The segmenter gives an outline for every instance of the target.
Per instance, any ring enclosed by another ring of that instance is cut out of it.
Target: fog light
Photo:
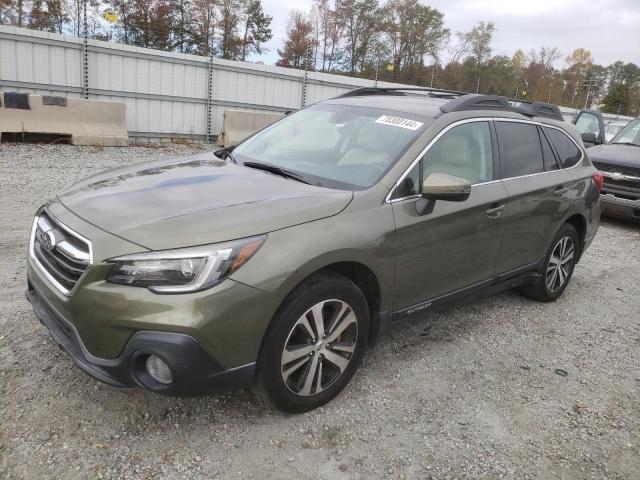
[[[149,375],[155,380],[161,383],[166,384],[170,384],[172,381],[172,375],[169,366],[160,358],[154,355],[150,355],[146,361],[146,369]]]

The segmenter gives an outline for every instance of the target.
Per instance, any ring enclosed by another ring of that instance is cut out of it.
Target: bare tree
[[[464,56],[468,54],[471,48],[471,40],[470,36],[468,32],[464,32],[458,31],[455,36],[456,36],[457,42],[451,49],[452,54],[451,63],[459,63]]]
[[[494,23],[490,21],[488,22],[480,21],[471,31],[471,50],[470,52],[476,61],[476,66],[482,66],[487,59],[490,58],[492,50],[491,43],[495,29]]]
[[[556,61],[562,57],[562,54],[558,48],[559,47],[548,47],[542,46],[537,51],[531,50],[529,54],[529,58],[530,62],[538,63],[543,67],[545,74],[550,74],[553,70],[553,65]]]
[[[315,0],[311,12],[314,20],[315,36],[317,43],[316,63],[321,71],[330,71],[337,59],[341,40],[344,28],[344,19],[341,18],[333,5],[331,0]]]
[[[495,31],[495,26],[493,22],[481,21],[468,32],[457,32],[456,36],[458,40],[457,45],[454,49],[454,54],[451,62],[457,63],[461,61],[465,55],[469,55],[475,60],[476,68],[482,65],[491,55],[492,49],[490,45]]]

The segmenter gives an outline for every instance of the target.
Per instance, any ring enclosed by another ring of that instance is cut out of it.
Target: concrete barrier
[[[13,137],[22,135],[29,136],[70,137],[70,142],[75,145],[128,146],[128,136],[125,117],[125,104],[118,102],[89,100],[58,97],[43,97],[39,95],[28,95],[28,109],[16,108],[7,108],[6,96],[0,91],[0,99],[3,103],[0,107],[0,135]]]
[[[225,110],[224,114],[223,129],[218,144],[225,146],[234,145],[256,132],[282,118],[283,114],[233,110]]]

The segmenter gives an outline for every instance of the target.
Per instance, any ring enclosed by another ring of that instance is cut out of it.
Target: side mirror
[[[470,182],[464,179],[443,173],[431,173],[424,181],[422,185],[422,197],[429,200],[464,201],[469,197],[471,190],[471,186]]]
[[[471,191],[471,186],[470,182],[464,179],[443,173],[431,173],[424,181],[422,185],[421,199],[416,204],[416,209],[419,215],[423,215],[432,211],[436,200],[440,200],[460,202],[468,199]]]
[[[596,134],[592,133],[582,133],[581,136],[583,143],[597,144],[599,143]]]

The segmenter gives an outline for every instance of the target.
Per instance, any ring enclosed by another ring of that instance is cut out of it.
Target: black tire
[[[568,284],[572,276],[579,253],[580,241],[578,233],[572,225],[568,224],[564,224],[559,230],[553,239],[546,255],[541,277],[536,282],[531,285],[525,286],[520,289],[521,293],[527,297],[540,302],[551,302],[556,300],[562,295]],[[553,269],[558,265],[555,260],[559,251],[562,247],[560,242],[566,240],[571,244],[573,253],[570,260],[563,264],[562,275],[557,271],[555,281],[550,285],[553,275]]]
[[[257,394],[282,411],[293,413],[303,412],[319,407],[337,396],[351,379],[360,364],[367,343],[370,321],[370,316],[366,298],[357,286],[346,278],[330,272],[318,272],[307,279],[286,298],[273,319],[264,337],[257,365]],[[311,338],[304,324],[303,315],[316,333],[315,310],[309,310],[320,305],[322,321],[326,326],[326,346],[322,337]],[[295,343],[300,343],[300,338],[308,338],[303,344],[305,349],[315,350],[289,363],[285,363],[286,353],[300,350],[297,345],[293,350],[289,350],[293,337],[297,335]],[[333,324],[343,324],[335,320],[340,312],[344,312],[340,318],[349,325],[339,336],[339,340],[330,340],[330,332],[336,333],[340,328],[329,329]],[[306,387],[309,374],[303,378],[304,372],[312,372],[312,368],[314,373],[311,382],[315,384],[320,377],[320,383],[312,387],[310,392],[305,393],[303,387],[297,394],[294,390],[303,383]],[[345,368],[341,369],[329,361],[329,354],[334,360],[336,352],[348,361]],[[339,348],[348,342],[342,342],[343,335],[349,339],[347,348],[354,348],[351,353],[328,349]],[[307,362],[295,372],[284,378],[286,372],[302,360]],[[334,369],[338,376],[331,381]],[[345,303],[350,309],[343,310]],[[355,323],[351,313],[355,314]]]

